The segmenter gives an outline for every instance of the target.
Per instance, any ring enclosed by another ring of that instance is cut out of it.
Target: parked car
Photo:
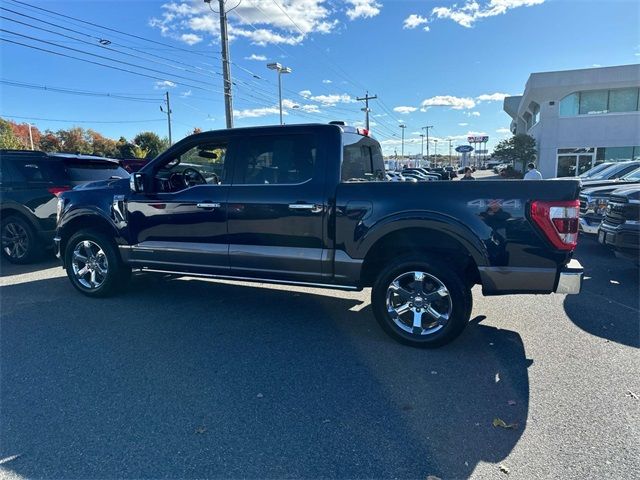
[[[640,184],[621,188],[612,192],[603,220],[598,233],[598,241],[602,244],[612,248],[617,256],[632,259],[637,265],[640,261]]]
[[[114,293],[134,270],[354,290],[372,287],[372,309],[381,327],[394,339],[414,346],[435,347],[452,341],[467,325],[472,309],[471,286],[481,284],[485,295],[521,293],[579,293],[583,268],[571,257],[578,238],[578,181],[538,182],[437,182],[411,184],[380,180],[384,167],[380,144],[364,130],[345,126],[315,124],[243,128],[199,133],[179,141],[126,180],[105,182],[101,185],[62,193],[58,201],[57,251],[73,287],[90,298]],[[213,163],[222,168],[218,180],[205,178]],[[197,167],[181,165],[184,158]],[[212,160],[211,151],[222,152]]]
[[[405,182],[403,181],[417,182],[418,180],[414,178],[408,178],[402,175],[401,173],[397,172],[387,172],[386,175],[388,181],[396,182],[401,181]]]
[[[611,183],[619,180],[623,182],[622,178],[640,168],[640,160],[631,161],[617,162],[602,170],[598,173],[586,180],[581,180],[581,185],[583,189],[604,185],[613,184]]]
[[[414,178],[418,180],[419,181],[436,181],[440,179],[437,176],[424,174],[417,170],[403,170],[402,175],[408,178]]]
[[[430,172],[427,168],[424,168],[416,167],[414,168],[407,168],[402,171],[403,174],[408,173],[413,173],[411,172],[418,173],[425,177],[431,177],[432,180],[440,180],[441,176],[438,174]]]
[[[577,177],[583,180],[587,180],[597,175],[605,169],[609,167],[615,163],[613,162],[604,162],[584,172]]]
[[[611,193],[622,187],[640,184],[640,169],[637,169],[621,178],[607,181],[599,186],[587,188],[582,190],[579,197],[580,203],[580,230],[585,233],[594,235],[598,233],[599,226],[604,216]]]
[[[449,177],[450,179],[457,178],[457,173],[453,166],[448,166],[443,168],[449,173]]]
[[[12,150],[0,150],[0,208],[2,240],[2,255],[11,262],[20,264],[35,261],[47,248],[52,249],[56,215],[57,195],[78,185],[89,182],[113,178],[122,179],[128,178],[129,174],[119,166],[117,161],[99,157],[70,154],[49,154],[38,151]]]
[[[435,167],[437,168],[432,168],[431,167],[430,172],[440,175],[442,180],[450,180],[452,179],[451,172],[447,170],[443,167]]]

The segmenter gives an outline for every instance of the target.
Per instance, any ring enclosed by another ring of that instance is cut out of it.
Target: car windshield
[[[620,168],[620,164],[613,164],[604,169],[597,174],[588,178],[591,180],[595,180],[606,179],[610,178],[611,175]]]
[[[620,178],[623,180],[628,181],[640,180],[640,168],[639,168],[635,170]]]
[[[613,165],[610,163],[603,163],[599,165],[598,165],[591,169],[579,175],[580,178],[585,179],[594,177],[605,169]]]

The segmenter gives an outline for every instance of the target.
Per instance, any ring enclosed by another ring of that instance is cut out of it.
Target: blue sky
[[[294,71],[284,77],[285,123],[344,120],[352,124],[363,121],[362,104],[354,99],[368,91],[381,99],[371,101],[372,129],[388,153],[400,148],[400,121],[407,125],[405,153],[420,152],[420,126],[435,125],[430,135],[439,141],[437,150],[443,154],[447,137],[460,145],[470,131],[490,135],[489,148],[508,134],[509,117],[502,111],[502,96],[521,93],[531,72],[638,63],[640,59],[640,27],[637,1],[517,0],[399,1],[383,0],[243,0],[229,16],[236,127],[278,123],[276,74],[266,68],[267,61],[278,61]],[[131,137],[141,130],[152,130],[163,136],[167,133],[166,118],[160,110],[165,89],[170,92],[173,114],[174,142],[196,127],[207,129],[224,128],[218,18],[201,0],[187,1],[62,1],[2,0],[0,38],[70,55],[155,77],[148,78],[28,48],[1,40],[1,80],[58,88],[96,92],[99,96],[83,96],[0,84],[0,115],[50,120],[29,120],[41,129],[58,129],[78,125],[96,130],[112,138]],[[47,12],[38,7],[99,25],[94,26]],[[123,94],[136,100],[100,96],[107,93]],[[107,27],[142,37],[135,38],[101,28]],[[227,0],[228,9],[236,5],[238,0]],[[105,48],[98,43],[100,39],[112,42]]]

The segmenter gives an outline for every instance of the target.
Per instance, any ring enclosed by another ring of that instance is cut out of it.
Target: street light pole
[[[449,161],[451,167],[452,165],[452,139],[448,139],[447,141],[449,142]]]
[[[279,105],[280,125],[283,125],[283,118],[282,99],[282,95],[281,74],[287,74],[292,72],[291,68],[282,66],[280,63],[270,63],[266,66],[272,70],[276,70],[278,74],[278,83],[279,101]]]
[[[421,156],[423,159],[424,155],[424,139],[425,135],[424,134],[420,134],[421,140]]]
[[[430,159],[429,150],[429,129],[431,129],[434,127],[432,126],[425,126],[421,129],[426,131],[426,135],[427,153],[427,161],[431,160]]]
[[[404,132],[406,128],[406,125],[404,124],[400,124],[399,126],[401,129],[402,134],[401,153],[402,158],[404,159]]]
[[[436,139],[433,140],[434,144],[434,157],[438,156],[437,155],[437,148],[438,140]]]

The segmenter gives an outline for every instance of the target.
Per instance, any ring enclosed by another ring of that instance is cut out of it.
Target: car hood
[[[582,190],[580,194],[591,196],[607,196],[613,191],[622,187],[619,183],[618,184],[598,186],[598,187],[587,188]]]
[[[639,183],[638,181],[627,181],[619,179],[615,179],[613,180],[590,180],[581,182],[581,189],[587,189],[592,187],[607,186],[617,186],[621,187],[628,184],[632,184]]]

